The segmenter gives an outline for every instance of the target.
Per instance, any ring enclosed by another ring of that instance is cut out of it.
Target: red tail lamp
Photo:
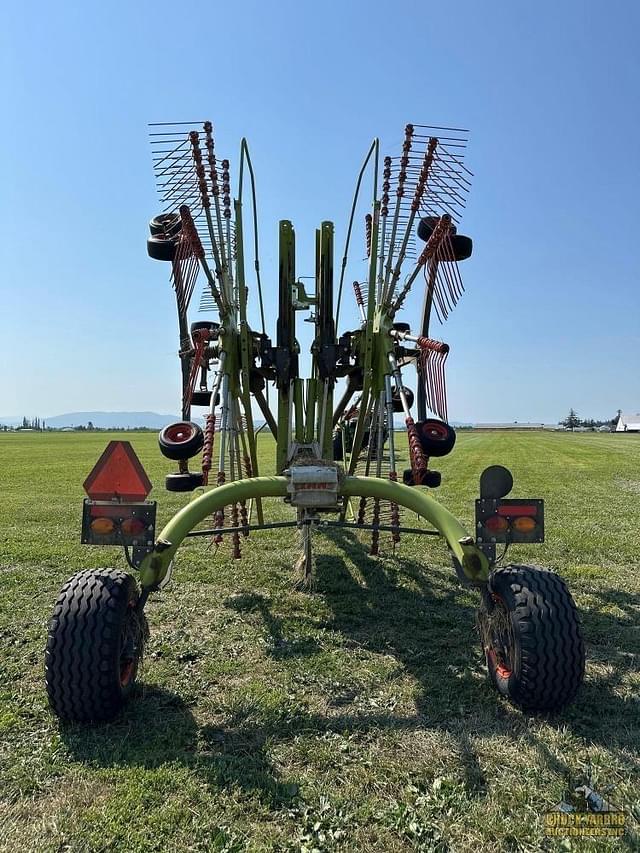
[[[523,516],[534,516],[538,513],[538,508],[536,505],[528,504],[516,504],[512,501],[503,503],[505,504],[498,506],[497,511],[500,515],[511,517],[511,518]]]
[[[139,518],[131,517],[123,520],[121,526],[122,531],[125,536],[139,536],[145,529],[145,523]]]
[[[476,501],[476,527],[478,534],[478,541],[488,543],[492,546],[498,543],[520,543],[527,544],[544,541],[544,502],[540,499],[514,499],[483,497]]]
[[[124,503],[112,501],[94,501],[85,499],[83,506],[82,535],[81,541],[85,544],[103,545],[124,545],[139,548],[150,547],[153,543],[154,538],[156,506],[155,502]]]
[[[498,515],[493,515],[485,520],[484,524],[486,529],[490,531],[492,534],[497,535],[506,532],[509,526],[509,522],[505,517]]]

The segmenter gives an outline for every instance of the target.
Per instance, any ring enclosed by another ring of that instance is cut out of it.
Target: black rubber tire
[[[220,329],[220,324],[216,322],[212,321],[197,321],[190,324],[190,333],[192,336],[194,332],[200,330],[205,329],[211,332],[216,332]]]
[[[546,569],[523,565],[511,565],[491,572],[486,593],[478,614],[478,624],[490,678],[497,691],[525,711],[555,711],[565,706],[574,699],[584,677],[585,653],[578,612],[563,578]]]
[[[431,488],[439,488],[442,480],[442,476],[441,472],[432,469],[428,469],[425,475],[423,480],[422,485]]]
[[[182,421],[165,426],[158,434],[158,441],[161,452],[165,457],[174,460],[184,460],[192,458],[202,449],[204,442],[204,434],[200,426],[192,422]]]
[[[333,459],[335,461],[344,461],[344,454],[342,432],[341,430],[334,434],[332,439]]]
[[[177,244],[177,240],[173,238],[164,238],[160,236],[155,236],[147,239],[147,251],[149,256],[155,260],[164,261],[173,261],[175,257]]]
[[[472,256],[473,246],[473,242],[471,238],[463,235],[454,235],[451,241],[455,260],[459,262],[467,259]]]
[[[163,213],[151,219],[149,225],[149,231],[152,236],[177,236],[182,228],[181,218],[179,213],[176,212],[172,213]]]
[[[68,580],[61,590],[49,624],[45,660],[45,682],[51,708],[61,719],[77,722],[95,722],[114,719],[132,693],[148,633],[145,615],[137,611],[138,591],[134,577],[116,569],[81,571]]]
[[[433,418],[415,423],[422,449],[426,455],[432,457],[442,457],[449,454],[455,445],[456,439],[456,433],[454,429],[445,422],[438,419]]]
[[[426,471],[421,482],[417,484],[414,478],[412,469],[404,469],[403,476],[403,482],[405,485],[412,486],[420,485],[430,488],[438,488],[441,484],[442,476],[440,472],[430,469]]]
[[[438,222],[440,217],[434,216],[427,216],[420,220],[417,230],[417,236],[426,243],[431,236],[436,223]],[[456,226],[452,224],[450,234],[455,235],[456,233]]]
[[[392,389],[392,408],[394,413],[401,413],[405,411],[399,394],[397,388]],[[413,406],[414,400],[414,392],[409,388],[405,387],[403,388],[409,409]]]
[[[191,398],[191,405],[199,407],[210,407],[211,397],[212,392],[208,390],[206,391],[194,391]]]
[[[165,487],[167,491],[178,492],[190,492],[203,485],[203,476],[202,472],[187,472],[185,473],[173,473],[166,476],[165,481]]]

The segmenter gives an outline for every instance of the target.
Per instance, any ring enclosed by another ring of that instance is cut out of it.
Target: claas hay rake
[[[521,565],[498,566],[497,546],[541,541],[544,534],[543,501],[506,498],[514,484],[507,468],[492,464],[481,475],[474,536],[432,495],[442,480],[431,461],[452,452],[457,435],[448,422],[445,368],[450,346],[432,336],[432,320],[445,321],[463,293],[459,264],[472,256],[472,240],[458,231],[472,177],[465,164],[466,131],[407,124],[398,157],[381,157],[378,139],[372,142],[358,175],[339,269],[334,269],[334,224],[326,220],[316,229],[314,289],[296,274],[296,234],[290,220],[278,223],[278,280],[268,286],[272,302],[278,301],[274,338],[266,327],[260,260],[255,178],[246,140],[241,140],[236,195],[232,198],[230,160],[218,158],[211,123],[151,125],[153,161],[163,211],[151,220],[147,248],[150,258],[166,262],[176,299],[182,384],[181,419],[159,432],[160,451],[178,467],[166,477],[167,490],[192,493],[186,505],[155,535],[155,503],[146,499],[151,486],[128,442],[112,442],[86,481],[81,541],[93,545],[121,545],[134,575],[116,569],[78,572],[62,588],[50,623],[46,659],[46,682],[51,707],[62,719],[95,721],[113,718],[133,689],[148,630],[144,608],[150,594],[167,584],[177,550],[186,538],[200,535],[217,547],[228,541],[232,558],[240,559],[249,534],[270,528],[296,527],[300,534],[299,583],[313,588],[312,532],[316,528],[348,527],[363,531],[373,556],[386,544],[395,549],[405,531],[444,538],[461,582],[479,589],[478,625],[490,679],[499,692],[527,711],[554,710],[572,701],[584,674],[584,648],[575,606],[563,579],[545,569]],[[259,472],[256,417],[274,438],[275,460],[270,473]],[[412,326],[398,318],[409,293],[417,283],[423,292],[421,314]],[[339,330],[340,307],[351,286],[360,320],[348,331]],[[292,507],[290,521],[265,520],[264,498],[280,497]],[[313,333],[307,358],[296,337],[296,317],[307,313]],[[355,234],[363,232],[357,255],[365,258],[354,281],[347,280]],[[188,314],[199,280],[201,318],[189,324]],[[407,527],[401,511],[415,511],[429,526]],[[257,325],[248,320],[249,283],[255,289]],[[309,377],[300,376],[309,359]]]

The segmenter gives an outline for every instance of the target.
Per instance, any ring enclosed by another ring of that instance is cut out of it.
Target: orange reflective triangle
[[[152,485],[139,459],[128,441],[111,441],[88,476],[83,485],[88,496],[93,500],[110,500],[116,498],[126,501],[143,501],[152,489]]]

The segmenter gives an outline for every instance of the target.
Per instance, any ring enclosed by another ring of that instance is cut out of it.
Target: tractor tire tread
[[[126,689],[121,687],[114,677],[114,662],[118,656],[122,623],[130,600],[138,599],[134,577],[118,569],[81,571],[68,580],[61,589],[49,624],[45,658],[45,682],[51,708],[62,719],[81,722],[97,721],[111,719],[116,715],[124,701]],[[147,635],[146,620],[141,616],[141,640]]]
[[[552,711],[564,706],[573,700],[583,679],[585,663],[584,647],[579,616],[571,595],[563,578],[548,569],[522,565],[510,565],[495,571],[489,578],[489,590],[503,597],[508,605],[512,602],[512,623],[516,642],[520,648],[520,667],[509,680],[508,697],[525,710]]]

